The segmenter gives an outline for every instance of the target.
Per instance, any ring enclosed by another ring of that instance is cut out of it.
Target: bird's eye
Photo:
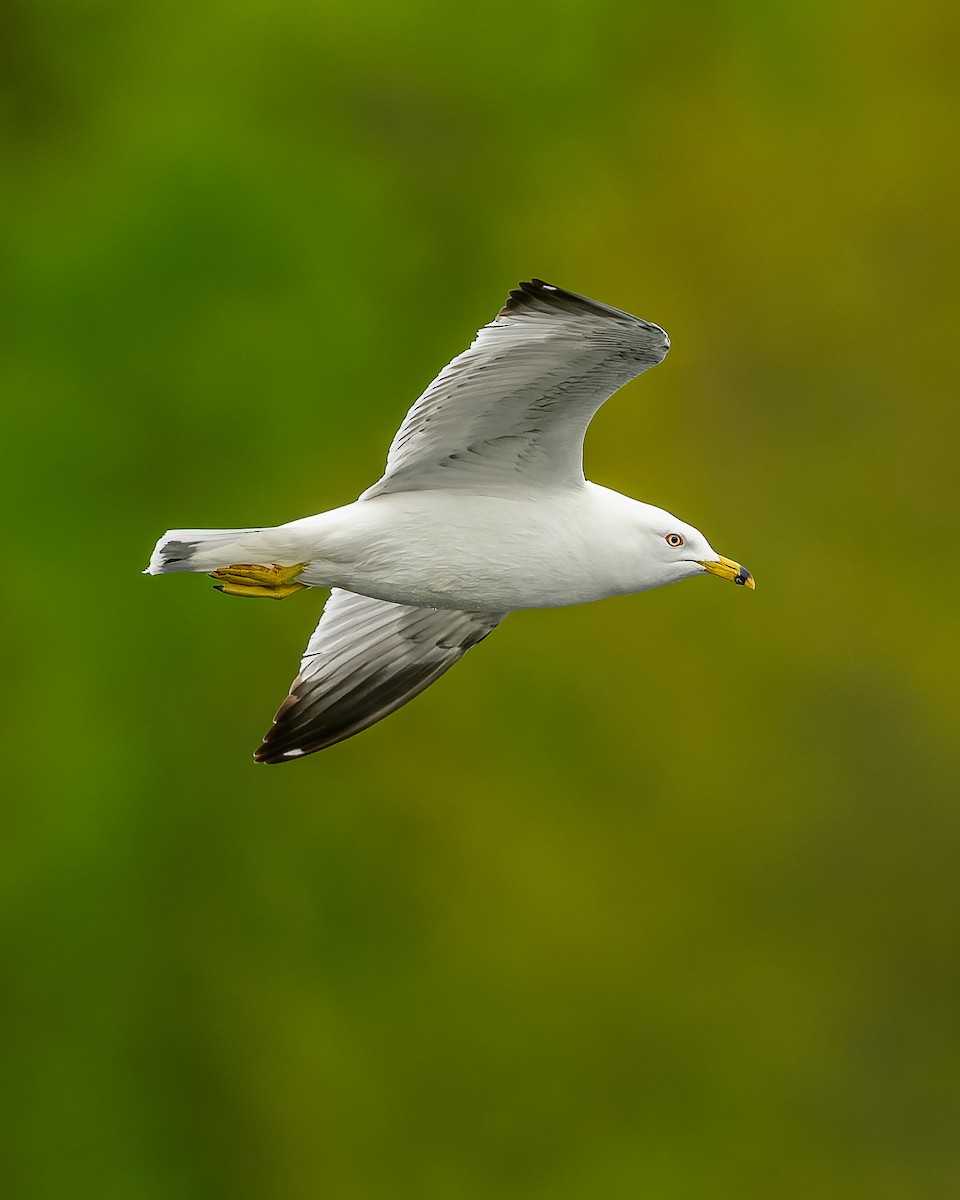
[[[679,533],[671,533],[666,535],[665,539],[668,545],[674,548],[681,547],[684,543],[684,539]]]

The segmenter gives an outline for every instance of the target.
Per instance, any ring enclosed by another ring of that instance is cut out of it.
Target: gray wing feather
[[[447,365],[411,408],[391,445],[383,478],[364,493],[362,498],[404,490],[466,488],[476,492],[528,486],[574,486],[582,482],[582,443],[589,422],[605,400],[636,375],[663,360],[671,343],[662,329],[636,317],[534,279],[518,286],[494,321],[482,328],[470,348]]]
[[[505,614],[411,607],[372,599],[339,589],[332,590],[319,623],[306,648],[299,673],[255,756],[257,761],[269,763],[288,761],[345,740],[383,718],[423,691],[493,629]]]

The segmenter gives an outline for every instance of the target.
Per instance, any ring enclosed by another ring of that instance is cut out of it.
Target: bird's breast
[[[611,583],[620,555],[604,542],[603,529],[594,528],[583,505],[564,495],[542,499],[465,496],[454,493],[426,492],[387,494],[308,520],[317,522],[304,579],[319,586],[337,586],[378,598],[408,605],[494,611],[573,604],[600,598],[619,589]]]

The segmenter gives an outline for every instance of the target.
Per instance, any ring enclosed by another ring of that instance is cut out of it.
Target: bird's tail
[[[255,529],[182,529],[167,531],[157,543],[144,574],[156,574],[183,571],[207,572],[237,563],[256,563],[273,560],[269,556],[264,560],[265,548],[263,534],[270,531]]]

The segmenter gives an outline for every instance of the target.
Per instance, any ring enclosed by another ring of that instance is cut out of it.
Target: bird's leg
[[[246,597],[283,599],[308,586],[294,581],[307,564],[301,563],[293,566],[236,564],[211,572],[210,576],[220,582],[217,589],[228,595]]]

